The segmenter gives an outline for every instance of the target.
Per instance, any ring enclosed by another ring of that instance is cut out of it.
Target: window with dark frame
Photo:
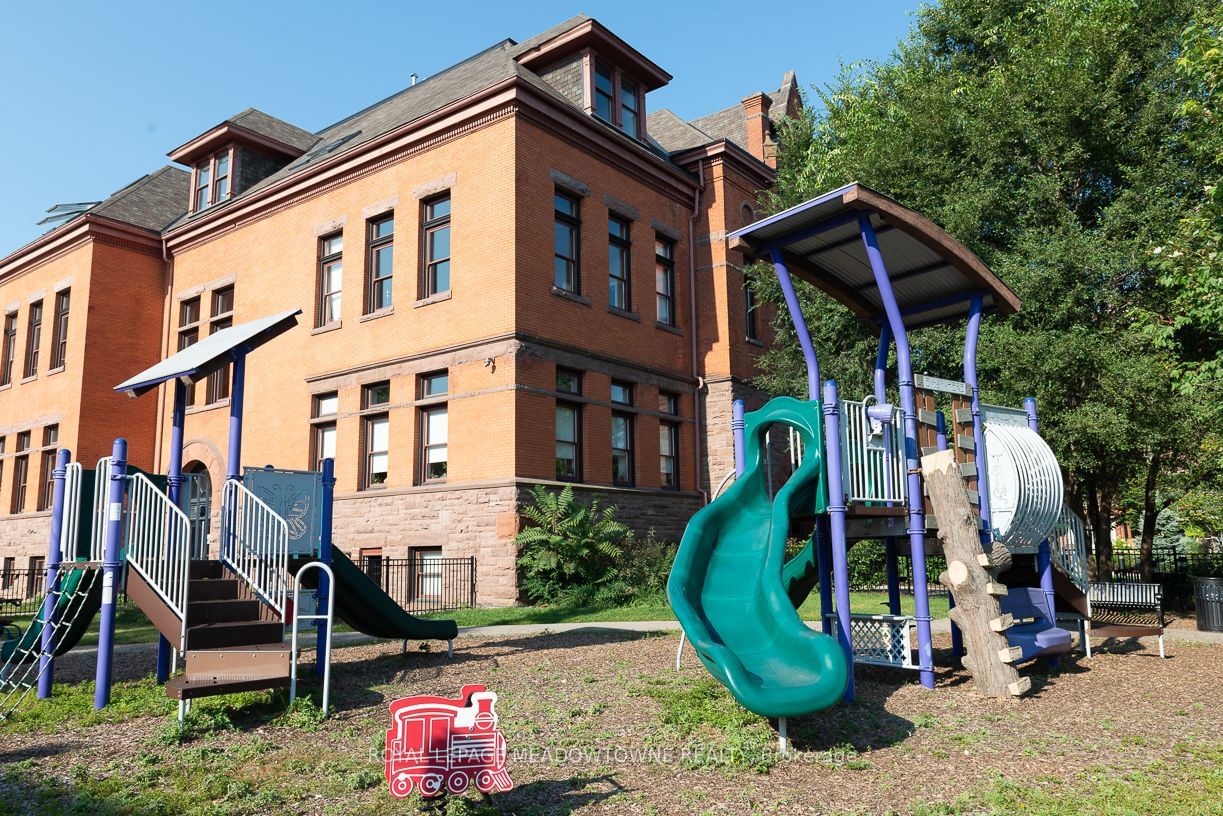
[[[611,428],[612,468],[613,483],[619,485],[630,485],[634,483],[633,441],[633,415],[626,412],[613,412]],[[610,399],[613,404],[629,406],[633,405],[633,384],[624,381],[612,380],[610,388]]]
[[[674,241],[656,235],[655,245],[656,289],[656,318],[659,323],[670,326],[676,326],[675,302]]]
[[[8,556],[3,559],[3,567],[0,573],[0,590],[8,591],[13,585],[15,574],[15,566],[16,558],[13,556]]]
[[[602,62],[596,61],[595,70],[594,93],[594,114],[606,122],[614,124],[614,107],[615,93],[613,68]]]
[[[192,211],[197,212],[224,201],[229,197],[232,184],[232,157],[230,149],[226,149],[212,156],[198,164],[195,169],[195,185],[192,197]]]
[[[6,449],[7,438],[3,435],[0,435],[0,495],[3,495],[4,473],[6,460],[2,457]]]
[[[233,285],[213,290],[211,297],[211,310],[209,322],[209,336],[233,325],[234,295]],[[222,368],[208,375],[206,385],[206,404],[212,404],[229,398],[231,386],[231,364],[226,363]]]
[[[39,592],[43,584],[46,565],[44,556],[30,556],[27,563],[28,569],[25,584],[25,597],[32,597]]]
[[[635,82],[625,77],[621,77],[619,92],[620,100],[620,118],[619,127],[625,132],[634,138],[638,137],[639,106],[638,87]]]
[[[444,402],[430,402],[419,409],[419,444],[418,459],[421,471],[420,483],[444,482],[447,476],[448,464],[448,405]],[[419,399],[432,400],[448,395],[449,372],[442,371],[420,375],[419,380]]]
[[[629,220],[613,215],[609,215],[608,223],[609,239],[609,306],[624,311],[631,311],[631,229]]]
[[[385,381],[362,386],[362,464],[360,488],[365,489],[386,484],[389,474],[389,422],[390,386],[389,382]]]
[[[67,354],[69,314],[70,308],[70,289],[64,289],[56,294],[55,309],[52,340],[52,348],[51,369],[59,369],[65,367]]]
[[[421,246],[423,251],[423,265],[421,278],[420,297],[425,298],[450,291],[451,255],[451,199],[449,193],[422,202]]]
[[[220,203],[228,198],[230,189],[230,152],[226,150],[214,156],[214,177],[211,200],[211,204]]]
[[[315,394],[312,398],[311,421],[311,448],[310,458],[311,464],[316,472],[321,472],[323,460],[327,458],[335,459],[337,434],[338,396],[336,392]]]
[[[319,238],[319,255],[317,279],[317,303],[315,323],[316,328],[341,322],[343,261],[343,236],[342,231]]]
[[[679,425],[673,421],[661,420],[659,427],[659,440],[661,483],[662,487],[668,489],[679,489]]]
[[[564,481],[580,481],[582,474],[582,419],[580,403],[565,400],[559,396],[555,407],[556,479]],[[581,394],[581,372],[558,367],[556,373],[556,390],[559,394],[577,396]]]
[[[577,197],[558,189],[554,193],[555,222],[554,229],[554,285],[558,289],[576,294],[580,292],[580,203]]]
[[[413,571],[412,592],[412,600],[435,600],[442,598],[443,582],[443,569],[442,564],[443,552],[441,547],[415,547],[409,550]]]
[[[612,380],[610,387],[610,398],[613,403],[624,405],[633,405],[633,385],[627,382],[616,380]]]
[[[393,280],[394,216],[393,212],[368,221],[365,313],[369,314],[389,308],[393,305],[392,284]]]
[[[744,286],[745,332],[746,339],[754,341],[758,341],[757,317],[756,312],[757,304],[753,286],[751,280],[745,277]]]
[[[180,301],[179,306],[179,315],[177,351],[181,351],[193,345],[199,341],[199,337],[201,313],[201,298],[198,296]],[[195,404],[196,398],[196,384],[192,383],[186,386],[186,405],[190,406]]]
[[[16,312],[5,314],[3,334],[3,348],[0,354],[0,386],[9,385],[12,381],[12,372],[16,351],[16,344],[18,316]]]
[[[54,495],[54,471],[56,463],[58,438],[58,425],[47,425],[43,430],[41,461],[41,474],[42,480],[37,505],[37,511],[43,511],[51,509]]]
[[[196,185],[194,195],[193,210],[197,212],[206,209],[210,203],[209,199],[211,187],[211,158],[196,167]]]
[[[16,455],[14,459],[13,490],[11,498],[10,512],[14,514],[23,513],[25,504],[29,471],[29,452],[31,441],[31,431],[18,432],[15,449]]]
[[[31,303],[29,307],[26,353],[23,377],[27,378],[35,376],[38,370],[38,361],[40,350],[41,336],[43,317],[43,304],[41,300]]]

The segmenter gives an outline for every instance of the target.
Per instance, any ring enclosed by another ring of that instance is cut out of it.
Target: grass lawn
[[[118,605],[116,612],[116,623],[115,644],[141,644],[155,642],[159,633],[134,602],[126,602]],[[98,638],[98,620],[96,615],[95,619],[82,638],[79,645],[86,646],[96,646]],[[14,624],[24,631],[30,624],[32,616],[14,618]]]
[[[556,606],[546,607],[487,607],[430,613],[426,617],[456,620],[459,626],[484,626],[520,624],[579,623],[635,621],[674,620],[674,613],[660,598],[657,602],[607,608]],[[887,597],[885,593],[854,592],[851,596],[851,610],[856,613],[882,614],[887,612]],[[819,618],[819,597],[813,594],[800,608],[800,613],[805,620],[813,621]],[[931,600],[931,613],[934,618],[947,617],[947,600],[945,596],[933,596]],[[914,599],[909,596],[901,596],[902,614],[914,615]]]

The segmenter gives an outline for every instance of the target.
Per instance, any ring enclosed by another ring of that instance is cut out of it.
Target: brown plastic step
[[[208,674],[183,674],[170,679],[165,685],[166,694],[170,699],[184,700],[249,691],[286,688],[291,684],[288,674],[278,674],[262,676],[253,676],[247,675],[235,676]]]
[[[285,643],[275,643],[228,649],[204,649],[188,650],[185,656],[185,665],[187,673],[194,675],[212,674],[229,676],[287,674],[290,668],[290,645]]]
[[[189,579],[218,579],[224,577],[224,572],[220,561],[210,560],[191,560],[189,567]]]
[[[231,600],[239,598],[239,580],[230,578],[217,578],[215,579],[194,579],[189,581],[188,590],[189,601]]]
[[[254,621],[208,623],[188,628],[186,638],[186,650],[242,647],[255,645],[280,643],[283,638],[283,626],[278,622]]]
[[[260,617],[261,605],[259,601],[251,599],[225,599],[197,600],[193,598],[188,602],[187,613],[188,626],[193,626],[212,623],[247,621],[252,622],[258,621]]]

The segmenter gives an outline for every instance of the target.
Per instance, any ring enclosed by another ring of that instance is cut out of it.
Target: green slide
[[[57,604],[56,619],[65,622],[66,628],[62,628],[54,653],[57,657],[67,652],[77,645],[91,624],[101,605],[102,581],[98,570],[74,568],[70,562],[65,562],[61,567],[61,593]],[[18,658],[21,663],[38,656],[41,641],[43,613],[41,609],[19,639],[10,640],[0,644],[0,660],[6,661],[17,650],[29,653]]]
[[[335,576],[335,585],[330,592],[335,603],[334,614],[356,630],[373,637],[396,640],[451,640],[457,636],[457,624],[452,620],[434,620],[415,617],[404,610],[340,550],[333,548],[332,568]],[[303,579],[303,584],[316,589],[319,570],[310,570]],[[289,569],[294,572],[312,559],[292,559]]]
[[[822,421],[819,404],[781,396],[746,417],[746,470],[720,497],[694,515],[685,531],[668,582],[668,600],[701,661],[744,707],[765,717],[790,717],[821,710],[839,702],[847,685],[848,668],[844,653],[835,639],[809,628],[799,617],[787,592],[794,575],[782,583],[790,515],[827,512],[827,489],[823,482]],[[805,455],[801,465],[771,501],[768,495],[762,445],[765,432],[773,422],[794,427],[801,436]]]

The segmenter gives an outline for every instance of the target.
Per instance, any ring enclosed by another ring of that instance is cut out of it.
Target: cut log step
[[[1013,663],[1021,659],[1023,651],[1021,647],[1015,646],[1002,649],[998,651],[999,659],[1004,663]]]
[[[1011,614],[1006,613],[989,620],[989,627],[991,631],[1000,633],[1005,631],[1014,625],[1014,619]]]
[[[1007,586],[1003,584],[994,582],[987,583],[985,588],[987,593],[996,597],[1006,597],[1009,591]]]
[[[1008,685],[1008,691],[1013,696],[1020,696],[1030,690],[1031,686],[1031,677],[1021,677],[1020,679]]]

